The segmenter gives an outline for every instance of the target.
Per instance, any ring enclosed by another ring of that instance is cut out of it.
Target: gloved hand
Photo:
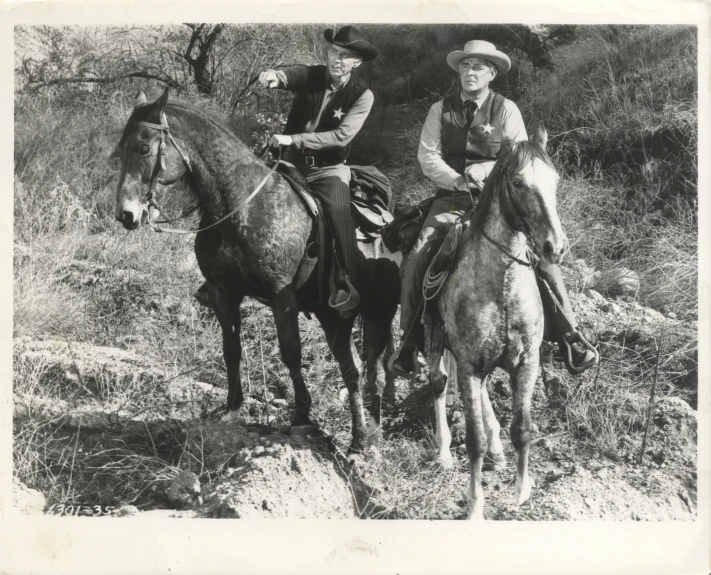
[[[272,135],[267,144],[269,148],[278,148],[281,146],[289,146],[293,144],[293,138],[288,135],[278,135],[274,134],[276,135]]]
[[[265,88],[273,89],[279,87],[279,78],[274,70],[267,70],[260,73],[258,80],[261,86]]]

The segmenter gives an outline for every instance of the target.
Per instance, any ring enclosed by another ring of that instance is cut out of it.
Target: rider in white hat
[[[422,130],[418,153],[418,160],[424,173],[439,189],[426,218],[417,241],[402,265],[401,325],[404,335],[400,346],[389,367],[399,375],[413,376],[417,369],[416,355],[422,304],[422,285],[426,271],[449,228],[472,207],[494,165],[503,140],[520,141],[528,139],[521,113],[516,104],[490,89],[488,84],[499,75],[508,72],[511,66],[510,58],[488,41],[472,40],[463,49],[451,52],[446,59],[449,66],[459,74],[461,90],[432,105]],[[559,268],[541,261],[540,271],[561,303],[571,322],[572,334],[575,334],[575,321]],[[578,373],[594,364],[597,356],[578,343],[571,343],[572,365],[564,353],[565,364],[571,372]]]

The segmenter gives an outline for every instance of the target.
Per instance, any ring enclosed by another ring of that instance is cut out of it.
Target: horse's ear
[[[139,89],[139,90],[136,95],[135,99],[134,108],[144,105],[147,103],[147,99],[145,94],[144,91]]]
[[[543,123],[539,123],[536,129],[535,134],[529,139],[533,142],[538,144],[545,150],[547,145],[548,137],[548,133]]]
[[[169,89],[166,87],[163,93],[159,99],[155,103],[157,107],[158,107],[160,111],[160,115],[163,114],[167,105],[169,97]]]

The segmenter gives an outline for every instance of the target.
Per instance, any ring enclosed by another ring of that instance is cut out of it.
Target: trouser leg
[[[352,282],[356,282],[358,254],[355,226],[350,207],[350,187],[338,177],[323,177],[309,183],[310,188],[322,203],[327,218],[335,241],[338,258],[343,270],[349,275]]]
[[[425,275],[431,260],[437,252],[441,243],[441,238],[424,243],[417,251],[413,250],[406,259],[403,265],[402,279],[401,312],[400,324],[403,331],[403,337],[414,344],[417,336],[417,323],[420,319],[422,299],[422,287]]]

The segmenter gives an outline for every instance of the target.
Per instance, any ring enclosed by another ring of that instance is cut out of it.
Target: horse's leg
[[[446,417],[446,404],[448,377],[447,372],[451,372],[451,368],[456,365],[450,352],[445,352],[446,362],[443,356],[443,348],[441,338],[437,328],[433,328],[431,319],[427,317],[424,332],[424,344],[423,351],[429,366],[429,380],[434,396],[435,426],[435,436],[438,453],[438,462],[446,469],[452,469],[454,462],[450,452],[451,434]],[[442,369],[443,360],[447,365]]]
[[[239,295],[232,298],[227,297],[212,284],[207,283],[207,292],[210,303],[220,324],[223,338],[223,354],[228,376],[227,412],[225,419],[229,420],[234,419],[243,402],[243,395],[240,377],[240,366],[242,351],[240,338],[241,326],[240,305],[244,296]]]
[[[382,437],[382,407],[384,391],[389,384],[388,379],[393,380],[392,376],[386,372],[385,365],[387,361],[385,353],[388,348],[392,349],[392,336],[390,328],[390,322],[384,322],[381,318],[367,317],[363,316],[363,341],[366,354],[365,387],[364,391],[369,407],[368,446],[378,448]]]
[[[531,435],[531,423],[530,408],[533,391],[539,367],[539,356],[537,351],[530,354],[524,362],[518,365],[512,376],[513,416],[510,431],[511,439],[517,454],[517,462],[515,496],[515,505],[520,505],[530,497],[531,491],[531,484],[529,475],[528,464]]]
[[[363,400],[359,384],[360,374],[355,364],[351,350],[351,335],[355,315],[342,319],[338,313],[329,309],[315,313],[324,330],[328,345],[339,366],[343,380],[348,390],[352,419],[352,441],[349,451],[356,453],[362,452],[365,448],[367,435],[363,405]]]
[[[487,440],[482,411],[482,388],[485,377],[482,373],[476,373],[472,365],[458,362],[457,375],[462,401],[464,405],[466,429],[466,443],[470,464],[470,486],[468,497],[470,507],[468,519],[483,519],[483,506],[484,502],[483,491],[481,482],[484,457],[487,451]]]
[[[298,319],[299,306],[293,287],[288,285],[270,299],[270,304],[275,321],[281,357],[288,370],[294,386],[295,394],[295,407],[296,411],[293,421],[293,425],[303,425],[311,423],[309,418],[311,403],[311,398],[303,378],[301,370],[302,355]]]
[[[496,471],[505,469],[506,465],[506,459],[504,453],[503,445],[500,438],[500,433],[501,427],[497,419],[492,406],[485,382],[482,385],[482,406],[484,426],[486,431],[488,445],[488,449],[484,464],[484,469]]]

